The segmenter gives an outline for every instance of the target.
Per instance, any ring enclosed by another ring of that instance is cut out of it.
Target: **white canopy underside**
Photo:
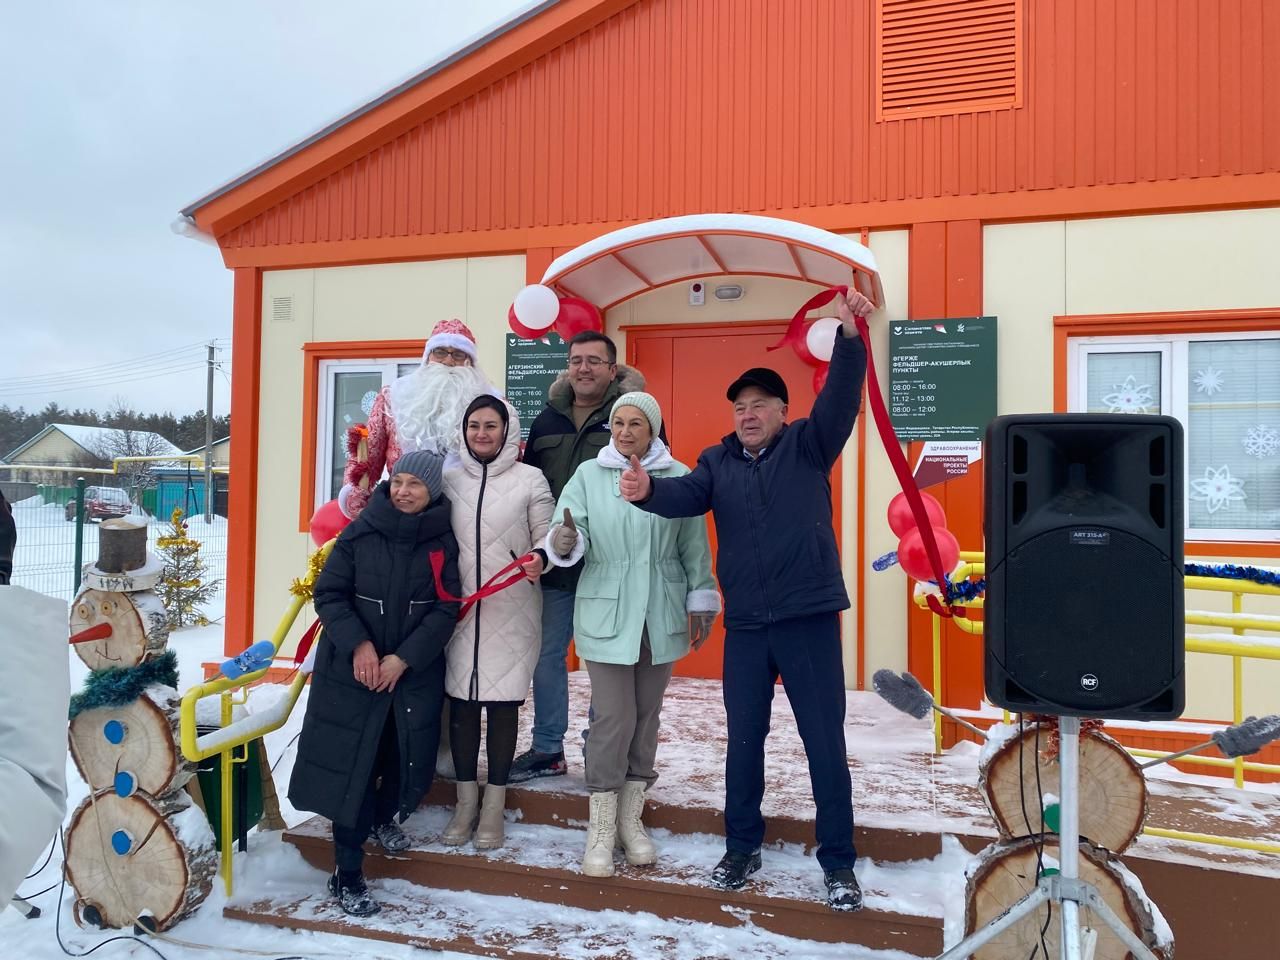
[[[641,293],[673,283],[723,275],[753,275],[777,277],[826,286],[852,283],[879,306],[884,306],[883,290],[872,252],[855,240],[812,226],[778,218],[738,214],[702,214],[656,220],[619,229],[582,244],[550,263],[541,283],[586,300],[605,310]]]

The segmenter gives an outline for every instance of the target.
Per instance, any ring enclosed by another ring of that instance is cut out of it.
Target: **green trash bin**
[[[244,838],[248,831],[261,820],[264,810],[260,756],[261,740],[257,739],[232,751],[238,757],[243,749],[248,751],[248,761],[232,763],[232,813],[233,839],[241,839],[241,850],[245,848]],[[200,762],[197,766],[197,775],[207,814],[217,842],[217,850],[222,851],[222,813],[221,770],[222,754],[217,754]],[[199,725],[197,729],[198,736],[213,733],[219,728],[215,726]],[[246,815],[241,819],[242,809]]]

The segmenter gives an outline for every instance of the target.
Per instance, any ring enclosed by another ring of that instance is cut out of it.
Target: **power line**
[[[207,343],[195,343],[118,361],[101,363],[85,367],[45,374],[0,378],[0,389],[44,381],[62,381],[76,379],[109,371],[127,368],[154,366],[159,363],[171,362],[196,349],[205,349]]]
[[[0,381],[0,392],[12,392],[16,390],[35,390],[76,385],[83,386],[93,386],[104,380],[127,376],[162,374],[179,366],[184,366],[197,361],[191,356],[177,356],[143,364],[133,364],[125,363],[93,373],[85,373],[74,376],[49,376],[38,381],[32,380],[21,382]]]
[[[203,369],[206,365],[202,362],[146,373],[140,373],[128,376],[48,386],[23,386],[15,388],[6,388],[0,385],[0,396],[37,393],[44,394],[57,394],[127,383],[161,378]]]

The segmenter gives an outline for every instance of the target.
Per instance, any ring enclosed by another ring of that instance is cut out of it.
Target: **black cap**
[[[735,401],[738,394],[742,389],[748,386],[756,386],[762,389],[768,394],[779,398],[785,403],[789,403],[787,387],[784,380],[777,372],[769,368],[757,367],[746,371],[727,388],[726,397],[731,401]]]

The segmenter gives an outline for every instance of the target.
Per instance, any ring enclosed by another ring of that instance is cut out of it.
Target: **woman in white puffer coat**
[[[473,837],[476,848],[489,849],[503,845],[505,794],[518,731],[518,709],[526,698],[541,645],[541,591],[536,582],[548,560],[540,546],[547,532],[555,500],[540,470],[518,461],[520,430],[517,414],[500,398],[485,394],[470,402],[462,423],[463,439],[457,462],[445,465],[444,488],[451,505],[453,530],[459,546],[459,569],[464,596],[472,593],[516,558],[532,552],[536,557],[524,580],[474,604],[458,623],[446,652],[446,693],[450,699],[450,741],[457,782],[457,807],[441,839],[448,845],[462,845]],[[478,779],[481,708],[487,711],[487,783],[481,808]]]

